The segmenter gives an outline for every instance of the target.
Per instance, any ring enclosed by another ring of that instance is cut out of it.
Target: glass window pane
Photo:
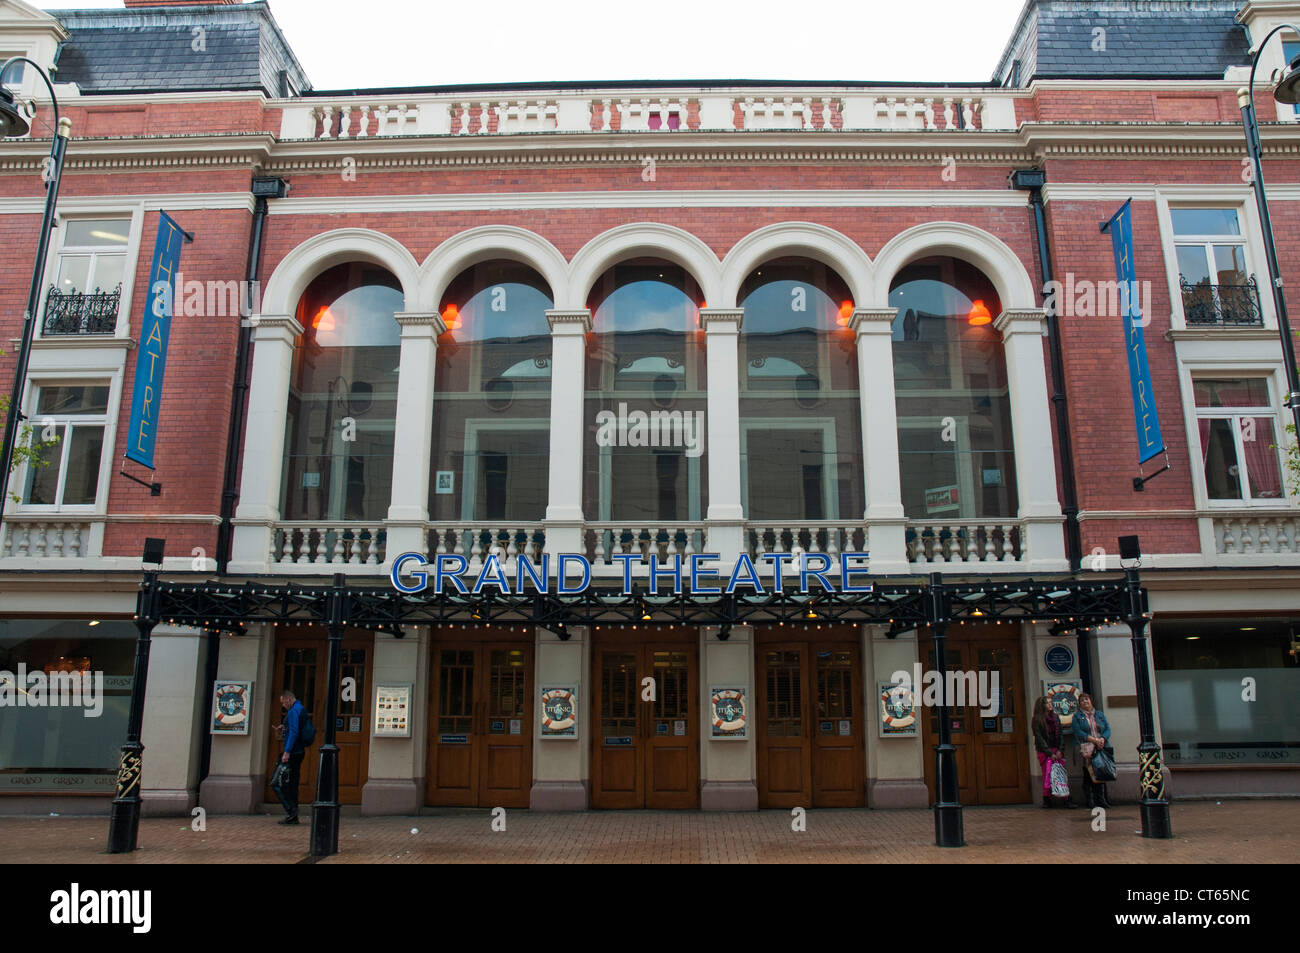
[[[103,440],[104,427],[100,426],[78,426],[73,428],[68,447],[68,464],[62,503],[66,505],[87,505],[95,502]]]
[[[1248,378],[1231,380],[1202,378],[1193,381],[1195,402],[1198,407],[1216,408],[1221,407],[1269,407],[1270,403],[1266,379],[1262,378]]]
[[[1265,417],[1242,418],[1242,428],[1243,447],[1252,499],[1278,499],[1283,496],[1281,476],[1275,447],[1277,443],[1272,419]]]
[[[1191,285],[1208,284],[1210,280],[1209,267],[1205,247],[1201,245],[1178,245],[1176,249],[1179,274]]]
[[[104,292],[111,292],[122,283],[125,263],[125,256],[119,255],[99,255],[96,259],[92,277],[93,289]]]
[[[24,495],[24,502],[41,505],[52,505],[56,503],[57,485],[66,432],[60,430],[58,442],[38,450],[33,458],[28,461],[28,469],[27,484]]]
[[[65,222],[66,231],[63,243],[65,247],[100,246],[111,246],[126,247],[130,223],[130,219],[73,219]]]
[[[1245,285],[1247,276],[1245,263],[1244,246],[1238,245],[1215,245],[1213,249],[1217,279],[1217,283],[1223,285]]]
[[[39,389],[37,399],[37,414],[42,415],[99,414],[107,412],[108,395],[109,389],[107,385],[75,385],[73,386],[44,386]]]
[[[60,258],[60,266],[56,286],[60,292],[67,294],[82,292],[86,290],[91,260],[90,256],[73,256],[65,255]]]
[[[1175,235],[1241,235],[1236,209],[1171,209],[1171,216]]]
[[[1239,470],[1232,430],[1233,418],[1208,418],[1199,421],[1201,447],[1206,473],[1207,492],[1210,499],[1242,499]]]

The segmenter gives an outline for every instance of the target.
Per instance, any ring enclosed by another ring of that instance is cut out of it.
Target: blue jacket
[[[1089,734],[1087,718],[1081,710],[1077,710],[1074,714],[1072,720],[1072,730],[1077,744],[1087,743]],[[1107,720],[1102,712],[1094,708],[1093,716],[1096,720],[1099,731],[1106,742],[1106,746],[1109,746],[1111,732]]]
[[[285,722],[287,727],[284,744],[284,752],[292,754],[296,751],[302,751],[303,747],[300,740],[302,720],[305,713],[305,708],[299,700],[295,700],[293,704],[287,711]]]

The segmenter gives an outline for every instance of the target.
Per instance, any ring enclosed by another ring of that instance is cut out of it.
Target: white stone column
[[[899,573],[909,571],[905,542],[905,519],[901,496],[897,416],[892,344],[892,324],[897,313],[897,308],[871,309],[854,309],[850,326],[857,336],[859,391],[862,427],[866,505],[864,519],[868,526],[869,567],[873,574]]]
[[[267,572],[274,524],[280,519],[281,482],[286,432],[287,408],[295,339],[303,333],[303,327],[290,315],[263,315],[254,317],[252,367],[238,505],[235,513],[230,573]]]
[[[530,794],[530,809],[541,811],[585,811],[590,801],[590,743],[597,726],[591,723],[592,704],[591,693],[597,689],[590,676],[590,629],[585,626],[568,626],[567,641],[539,626],[536,630],[534,696],[526,702],[534,707],[533,782]],[[576,686],[577,738],[542,738],[536,725],[540,715],[540,697],[542,689],[551,686]]]
[[[925,808],[930,803],[925,778],[924,759],[934,754],[923,747],[920,727],[915,736],[879,738],[880,704],[877,694],[878,682],[890,682],[895,671],[913,672],[913,664],[922,658],[916,631],[905,632],[894,638],[888,637],[888,626],[862,625],[863,675],[867,702],[863,720],[867,749],[867,803],[870,808]],[[925,718],[925,709],[917,707],[917,718]]]
[[[399,312],[394,316],[401,327],[401,340],[390,507],[387,516],[386,568],[404,552],[428,553],[426,537],[432,444],[433,410],[437,337],[447,329],[437,312]]]
[[[1059,500],[1043,337],[1046,313],[1041,309],[1005,310],[993,325],[1003,338],[1011,404],[1012,432],[1019,504],[1018,517],[1021,524],[1023,557],[1029,571],[1069,571],[1064,546],[1063,518]]]
[[[759,687],[755,683],[753,628],[735,625],[726,641],[718,639],[718,627],[706,627],[701,630],[699,688],[701,703],[700,723],[701,727],[700,809],[726,811],[758,809],[758,790],[756,784],[757,730],[755,716]],[[745,688],[748,717],[747,737],[743,739],[712,739],[710,689],[715,688]]]
[[[725,573],[745,548],[744,515],[741,499],[741,490],[738,337],[743,318],[743,308],[706,308],[699,311],[699,320],[706,333],[707,438],[705,451],[707,455],[709,504],[707,510],[708,530],[707,551],[720,554],[719,565]]]
[[[548,310],[546,314],[552,333],[549,478],[544,550],[549,553],[584,553],[582,500],[584,439],[585,335],[592,327],[590,310]]]
[[[145,709],[141,740],[145,747],[142,789],[142,813],[146,816],[187,816],[197,803],[197,786],[200,746],[209,726],[203,722],[212,686],[202,682],[209,635],[195,629],[158,624],[152,631]]]
[[[366,815],[415,815],[424,803],[425,789],[427,718],[415,714],[428,712],[427,684],[430,653],[430,634],[427,626],[420,626],[401,637],[376,632],[371,684],[365,687],[369,694],[365,700],[366,722],[372,732],[377,713],[374,708],[377,686],[381,684],[411,684],[411,736],[407,738],[371,737],[367,778],[362,790],[361,814]]]
[[[270,624],[254,624],[244,636],[221,635],[218,665],[218,680],[249,680],[253,682],[252,721],[248,735],[215,736],[212,740],[208,777],[200,784],[200,804],[211,814],[251,813],[257,811],[266,799],[266,766],[272,726],[280,722],[279,700],[271,697],[274,674],[274,630]],[[203,691],[211,693],[209,684]]]

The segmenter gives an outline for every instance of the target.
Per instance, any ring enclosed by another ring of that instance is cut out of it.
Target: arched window
[[[784,258],[764,263],[743,282],[738,297],[744,312],[740,337],[739,368],[742,488],[746,517],[751,520],[820,520],[861,519],[864,512],[862,439],[856,340],[848,325],[853,306],[847,286],[829,267],[804,258]]]
[[[1003,343],[992,322],[1001,312],[1001,303],[991,281],[970,263],[949,257],[929,257],[903,267],[891,284],[890,305],[899,309],[893,325],[893,359],[898,420],[902,498],[906,516],[914,521],[1016,516],[1017,504],[1010,401]]]
[[[549,428],[551,373],[551,337],[545,312],[553,306],[550,292],[544,281],[530,267],[510,261],[498,260],[478,264],[462,272],[447,288],[439,310],[448,329],[438,340],[429,509],[432,521],[474,520],[540,521],[544,518],[548,493]]]
[[[667,528],[669,521],[703,520],[706,499],[705,436],[705,370],[703,336],[697,325],[702,296],[697,284],[681,267],[652,259],[639,259],[614,266],[599,279],[588,297],[594,329],[588,339],[586,366],[584,512],[589,519],[642,522]]]
[[[356,261],[327,269],[310,283],[299,300],[296,318],[305,330],[296,345],[287,420],[282,515],[287,520],[384,520],[390,503],[396,402],[401,331],[393,315],[403,308],[404,297],[397,279],[385,269]],[[246,453],[260,453],[263,448],[248,447]]]

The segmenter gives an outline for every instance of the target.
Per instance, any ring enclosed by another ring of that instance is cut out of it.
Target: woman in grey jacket
[[[1087,808],[1099,806],[1108,808],[1112,806],[1107,798],[1106,785],[1095,780],[1091,761],[1094,751],[1099,748],[1104,750],[1108,746],[1111,732],[1104,714],[1095,708],[1090,694],[1084,693],[1079,696],[1077,709],[1072,720],[1072,729],[1086,768],[1083,779]]]

